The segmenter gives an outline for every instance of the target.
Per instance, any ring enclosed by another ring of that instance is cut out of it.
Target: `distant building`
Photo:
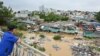
[[[22,10],[24,11],[19,11],[15,13],[15,17],[22,17],[25,18],[30,16],[28,15],[32,13],[31,12],[27,10]]]
[[[39,11],[42,12],[46,11],[45,10],[45,9],[44,5],[43,5],[39,7]]]

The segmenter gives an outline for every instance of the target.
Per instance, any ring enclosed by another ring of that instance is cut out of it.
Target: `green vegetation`
[[[37,43],[33,43],[33,44],[30,45],[33,46],[35,48],[39,47],[37,45]]]
[[[4,25],[8,23],[6,22],[10,21],[8,20],[14,16],[14,14],[11,8],[9,7],[4,6],[2,1],[0,1],[0,25]]]
[[[94,49],[100,52],[100,48],[96,48]]]
[[[23,35],[24,34],[20,32],[16,32],[15,35],[19,37],[22,37]]]
[[[96,21],[97,19],[100,23],[100,12],[96,13],[95,18],[96,16]]]
[[[85,36],[84,35],[85,39],[90,40],[95,39],[95,37],[89,37]]]
[[[26,32],[27,28],[26,25],[23,23],[18,23],[15,19],[15,21],[8,22],[10,23],[6,25],[16,25],[19,30],[25,30]]]
[[[50,13],[46,13],[48,14],[44,13],[40,12],[42,13],[38,13],[35,15],[39,15],[41,19],[45,19],[43,20],[48,22],[55,21],[67,21],[68,19],[68,17],[62,15],[58,15],[52,12]],[[34,12],[31,14],[34,15]]]
[[[45,52],[45,48],[43,47],[42,47],[37,48],[41,51]]]
[[[45,38],[45,36],[41,34],[40,36],[41,38]]]
[[[90,47],[95,50],[100,52],[100,48],[99,47],[91,46]]]
[[[37,49],[41,51],[45,52],[46,49],[43,47],[38,46],[37,43],[32,44],[30,45]]]
[[[26,25],[22,23],[17,23],[17,26],[19,30],[25,30],[26,32],[27,29]]]
[[[55,40],[61,40],[61,36],[60,35],[56,35],[52,38]]]

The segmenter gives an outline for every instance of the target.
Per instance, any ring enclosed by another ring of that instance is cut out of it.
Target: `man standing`
[[[16,26],[12,25],[8,26],[8,31],[3,34],[0,44],[0,56],[7,56],[11,55],[12,49],[13,51],[14,43],[16,43],[20,42],[20,39],[17,38],[14,34],[16,31]]]

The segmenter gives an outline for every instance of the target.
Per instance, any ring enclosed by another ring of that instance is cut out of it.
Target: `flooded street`
[[[74,40],[73,40],[76,36],[77,35],[73,35],[62,33],[53,33],[43,32],[39,32],[37,33],[24,33],[24,35],[28,37],[32,37],[33,36],[37,39],[41,33],[42,34],[45,35],[46,39],[45,37],[44,43],[40,44],[46,49],[45,53],[51,56],[62,56],[63,53],[63,56],[72,56],[72,51],[70,47],[72,44],[73,46]],[[53,40],[54,35],[58,35],[57,34],[58,34],[60,35],[64,38],[60,41]],[[35,36],[36,36],[37,37],[35,37]]]

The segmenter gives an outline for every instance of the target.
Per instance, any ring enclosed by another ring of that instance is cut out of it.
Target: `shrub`
[[[19,24],[17,25],[18,29],[23,30],[27,30],[27,26],[26,28],[25,24]]]
[[[96,48],[96,50],[100,52],[100,48]]]
[[[31,45],[35,48],[39,47],[37,45],[37,44],[36,45],[35,43]]]
[[[43,47],[42,47],[37,48],[41,51],[45,52],[45,48]]]
[[[40,36],[41,38],[45,38],[45,36],[41,34]]]
[[[55,40],[61,40],[61,36],[59,35],[57,35],[52,38]]]

